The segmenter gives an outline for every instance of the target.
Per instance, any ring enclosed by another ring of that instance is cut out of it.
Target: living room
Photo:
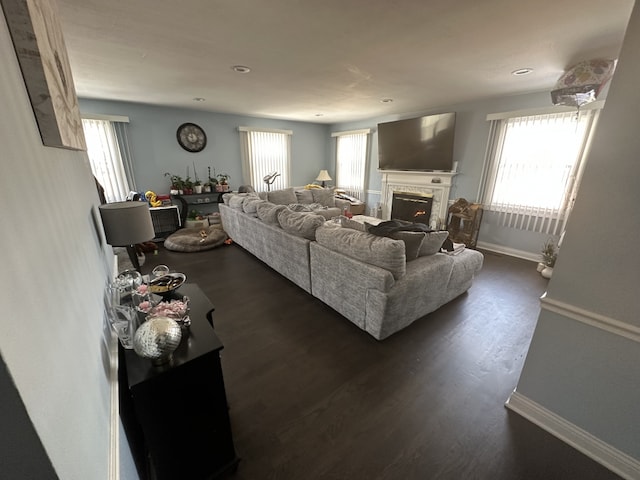
[[[38,478],[118,478],[108,459],[114,443],[109,428],[111,407],[108,348],[103,323],[102,293],[111,265],[109,248],[104,244],[95,215],[98,202],[85,153],[43,146],[6,25],[2,21],[0,46],[3,58],[11,59],[0,74],[0,92],[4,113],[0,130],[4,163],[11,170],[0,179],[6,226],[10,225],[0,243],[3,254],[2,302],[5,307],[1,342],[3,398],[10,398],[2,416],[3,429],[16,434],[4,436],[2,462],[9,478],[24,478],[31,467],[40,468]],[[627,213],[638,197],[631,180],[639,173],[636,159],[639,148],[631,104],[637,104],[639,71],[633,58],[640,44],[640,20],[636,11],[631,19],[605,108],[559,260],[517,389],[519,406],[537,424],[552,425],[564,440],[589,454],[627,478],[638,478],[637,407],[638,339],[637,263],[624,249],[608,248],[606,256],[593,253],[605,248],[620,225],[630,226],[631,234],[640,231],[640,224]],[[185,120],[203,124],[212,135],[213,158],[203,158],[197,165],[228,171],[236,186],[241,178],[236,127],[245,124],[295,129],[293,158],[300,159],[300,169],[294,169],[293,184],[304,184],[315,178],[319,169],[331,167],[332,155],[329,137],[332,130],[368,127],[396,115],[325,125],[129,104],[81,99],[81,111],[130,116],[133,150],[144,166],[135,174],[139,183],[162,192],[168,188],[164,173],[177,165],[188,166],[193,157],[185,154],[179,160],[174,128]],[[476,198],[481,165],[487,134],[486,114],[549,105],[548,91],[511,98],[447,105],[460,113],[460,171],[453,196]],[[535,255],[544,239],[504,239],[485,229],[480,235],[486,242]],[[367,186],[373,203],[379,186],[375,180]],[[606,211],[602,208],[602,192],[611,192]]]

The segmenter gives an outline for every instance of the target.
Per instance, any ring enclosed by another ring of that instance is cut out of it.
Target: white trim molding
[[[332,132],[331,135],[332,137],[336,137],[350,135],[365,134],[369,134],[371,133],[371,129],[362,129],[358,130],[345,131],[337,132]]]
[[[112,122],[126,123],[130,123],[129,117],[125,116],[112,115],[94,114],[82,114],[81,117],[82,119],[95,120],[100,120]]]
[[[519,258],[537,263],[540,262],[540,254],[534,254],[530,252],[525,251],[511,248],[496,244],[486,242],[478,241],[476,248],[489,251],[496,253],[514,257]]]
[[[588,325],[631,340],[640,343],[640,327],[633,325],[593,312],[550,298],[545,293],[540,300],[542,309],[548,311],[554,312],[566,317]]]
[[[623,478],[629,480],[640,480],[640,461],[624,453],[570,422],[540,405],[534,401],[514,390],[505,404],[505,406],[566,443]]]
[[[260,132],[275,133],[279,133],[289,135],[293,134],[292,130],[277,129],[269,128],[251,127],[245,126],[239,126],[237,131],[244,132]]]

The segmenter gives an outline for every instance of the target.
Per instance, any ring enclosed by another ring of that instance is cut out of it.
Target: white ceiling
[[[336,123],[393,114],[423,111],[473,100],[552,89],[559,76],[575,62],[596,58],[617,58],[634,0],[178,0],[58,0],[64,33],[78,96],[321,123]],[[510,73],[521,67],[534,68],[533,74],[517,77]],[[250,66],[251,72],[243,75],[232,70],[233,65]],[[387,97],[394,102],[382,103]]]

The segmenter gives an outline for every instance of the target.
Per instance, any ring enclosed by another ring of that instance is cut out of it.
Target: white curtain
[[[361,200],[364,200],[365,179],[367,163],[368,143],[370,129],[345,132],[337,132],[332,134],[336,139],[336,177],[335,182],[337,187],[346,191],[346,193]]]
[[[88,156],[93,174],[104,189],[106,199],[108,203],[120,201],[124,201],[131,190],[131,184],[127,176],[121,153],[120,146],[113,123],[107,120],[83,119],[83,127],[86,139]]]
[[[290,155],[291,131],[257,129],[246,127],[239,127],[241,147],[243,182],[250,185],[257,191],[265,191],[269,188],[278,189],[287,188],[290,184]],[[263,181],[264,177],[275,172],[279,174],[270,187]]]
[[[592,128],[597,114],[597,109],[504,118],[492,121],[486,164],[488,168],[484,176],[484,191],[481,197],[486,209],[499,213],[499,222],[504,226],[558,236],[563,229],[575,197]]]

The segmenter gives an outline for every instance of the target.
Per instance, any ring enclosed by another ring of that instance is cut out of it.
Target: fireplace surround
[[[432,196],[431,210],[428,221],[423,222],[436,229],[446,225],[449,198],[453,178],[457,172],[429,172],[407,171],[383,171],[382,176],[382,190],[381,194],[382,218],[386,220],[391,219],[394,193],[412,193]]]

